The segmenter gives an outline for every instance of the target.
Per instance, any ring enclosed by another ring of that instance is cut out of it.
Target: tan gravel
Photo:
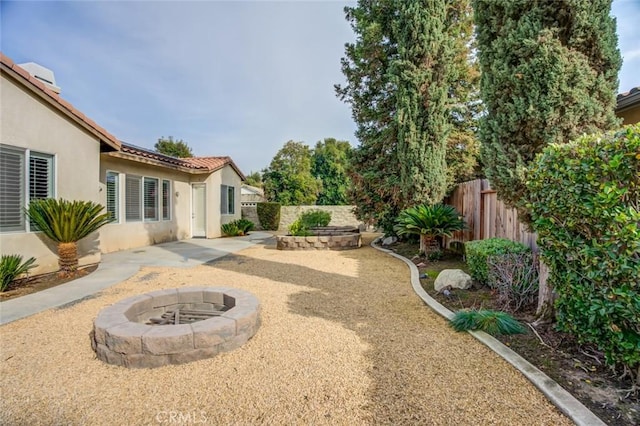
[[[402,262],[369,247],[343,252],[282,252],[270,247],[256,246],[206,265],[191,269],[145,268],[132,278],[90,299],[62,309],[52,310],[0,327],[1,345],[0,384],[0,425],[132,425],[161,424],[280,425],[301,424],[542,425],[571,424],[520,373],[467,334],[454,332],[413,293],[407,267]],[[147,370],[134,370],[108,365],[95,358],[88,336],[99,309],[126,297],[157,289],[191,285],[234,286],[256,294],[262,304],[262,324],[254,338],[237,350],[208,360]]]

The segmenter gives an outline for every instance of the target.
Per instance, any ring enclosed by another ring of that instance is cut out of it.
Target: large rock
[[[434,289],[439,292],[448,287],[452,288],[465,289],[469,289],[472,284],[472,278],[468,274],[463,271],[459,269],[445,269],[440,272],[435,281],[434,285]]]
[[[393,236],[391,236],[384,238],[382,241],[382,245],[387,246],[388,246],[397,242],[397,237]]]

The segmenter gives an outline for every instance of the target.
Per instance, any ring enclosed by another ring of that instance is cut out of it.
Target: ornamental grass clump
[[[527,331],[524,326],[509,314],[501,311],[487,310],[463,310],[455,313],[454,317],[450,321],[450,326],[457,331],[465,331],[476,330],[483,331],[492,335],[502,335],[523,334]]]

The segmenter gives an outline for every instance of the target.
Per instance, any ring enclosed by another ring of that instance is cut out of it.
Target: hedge
[[[280,213],[281,207],[280,203],[272,202],[264,202],[260,203],[257,203],[257,214],[261,225],[264,230],[278,230],[279,226],[280,218]]]
[[[492,256],[513,253],[526,253],[530,252],[530,248],[521,243],[502,238],[491,238],[489,239],[472,241],[465,243],[465,250],[466,260],[471,276],[476,282],[487,285],[489,284],[488,267],[488,258]]]

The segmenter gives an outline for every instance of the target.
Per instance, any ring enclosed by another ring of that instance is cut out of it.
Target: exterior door
[[[192,237],[197,238],[206,238],[206,184],[192,184]]]

